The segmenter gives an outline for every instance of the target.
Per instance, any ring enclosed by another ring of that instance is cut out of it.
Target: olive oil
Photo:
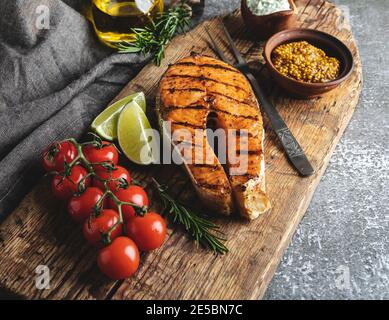
[[[135,28],[144,27],[151,24],[155,17],[164,10],[164,1],[162,0],[109,0],[92,0],[90,16],[96,33],[100,40],[108,46],[114,47],[117,42],[127,41],[129,42],[134,41],[134,35],[131,31],[131,28]]]

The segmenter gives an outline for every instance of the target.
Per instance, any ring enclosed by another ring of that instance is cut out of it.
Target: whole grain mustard
[[[272,52],[272,61],[275,68],[282,74],[293,79],[300,81],[312,83],[324,83],[335,79],[339,76],[340,66],[340,61],[333,57],[328,57],[324,51],[310,44],[306,41],[299,41],[280,45]]]

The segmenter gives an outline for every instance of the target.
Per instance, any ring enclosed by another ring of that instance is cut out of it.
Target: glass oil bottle
[[[115,47],[115,44],[124,41],[130,42],[134,40],[134,35],[131,31],[131,28],[140,28],[149,25],[156,18],[158,14],[162,13],[164,9],[164,0],[91,0],[91,8],[88,14],[89,18],[92,22],[96,33],[99,39],[105,44],[111,47]]]

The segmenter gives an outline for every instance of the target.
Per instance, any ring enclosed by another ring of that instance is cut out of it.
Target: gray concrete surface
[[[361,98],[355,113],[335,152],[320,184],[317,189],[310,206],[281,262],[280,266],[267,291],[264,299],[389,299],[389,190],[389,45],[389,20],[387,15],[389,11],[389,0],[336,0],[335,2],[349,16],[355,38],[357,39],[363,66],[364,86]],[[221,13],[238,5],[240,1],[207,1],[207,14]]]

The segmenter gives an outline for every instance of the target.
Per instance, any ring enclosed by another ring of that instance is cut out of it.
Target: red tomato
[[[43,151],[42,156],[42,163],[43,167],[47,172],[56,171],[60,173],[64,171],[64,162],[66,161],[67,164],[69,164],[78,156],[77,150],[73,143],[67,141],[62,142],[56,142],[49,146]]]
[[[142,207],[143,206],[149,207],[149,201],[145,190],[141,187],[135,185],[131,185],[126,189],[120,189],[113,194],[121,201],[124,202],[130,202]],[[135,216],[135,212],[134,208],[130,205],[122,205],[122,213],[124,221],[128,221],[130,218]],[[117,206],[111,197],[108,202],[109,207],[117,210]]]
[[[106,180],[110,180],[107,184],[108,188],[113,192],[119,189],[121,185],[121,181],[117,180],[118,179],[124,179],[127,181],[127,185],[129,185],[131,181],[130,172],[129,174],[128,170],[123,167],[117,165],[113,171],[111,171],[105,168],[96,171],[96,175],[101,179]],[[95,178],[93,182],[93,185],[103,190],[105,189],[103,183],[96,178]]]
[[[65,177],[62,175],[57,175],[59,174],[53,176],[51,186],[52,186],[52,190],[55,196],[61,199],[66,200],[73,196],[74,194],[78,192],[78,184],[86,177],[88,173],[82,166],[77,165],[72,168],[69,176]],[[85,181],[85,187],[88,187],[90,184],[90,180],[88,177]]]
[[[126,237],[121,236],[113,240],[111,244],[101,249],[98,255],[97,260],[98,265],[100,269],[105,275],[114,280],[120,280],[125,279],[129,277],[134,274],[137,270],[139,265],[139,252],[137,247],[135,243],[130,239]]]
[[[94,246],[99,246],[103,244],[102,239],[101,233],[107,232],[112,227],[119,221],[119,216],[117,212],[110,209],[106,209],[101,211],[100,215],[91,219],[92,220],[87,219],[84,223],[83,232],[87,242]],[[110,238],[112,240],[122,235],[122,225],[118,225],[111,233]]]
[[[69,201],[68,206],[68,211],[70,215],[76,222],[81,223],[88,219],[90,215],[94,212],[95,207],[97,203],[103,196],[103,192],[99,188],[93,187],[89,187],[80,195],[73,196]]]
[[[139,216],[135,216],[127,221],[126,230],[126,235],[132,239],[136,244],[141,251],[146,251],[153,250],[159,248],[163,244],[166,234],[166,224],[163,218],[159,214],[152,212],[148,212],[143,217]]]
[[[118,163],[119,155],[117,150],[113,144],[109,142],[105,141],[102,142],[102,146],[103,147],[99,148],[93,145],[87,145],[82,148],[84,155],[89,162],[93,163],[97,163],[106,162],[112,165],[116,165]],[[99,169],[103,167],[100,165],[94,165],[95,169]]]

